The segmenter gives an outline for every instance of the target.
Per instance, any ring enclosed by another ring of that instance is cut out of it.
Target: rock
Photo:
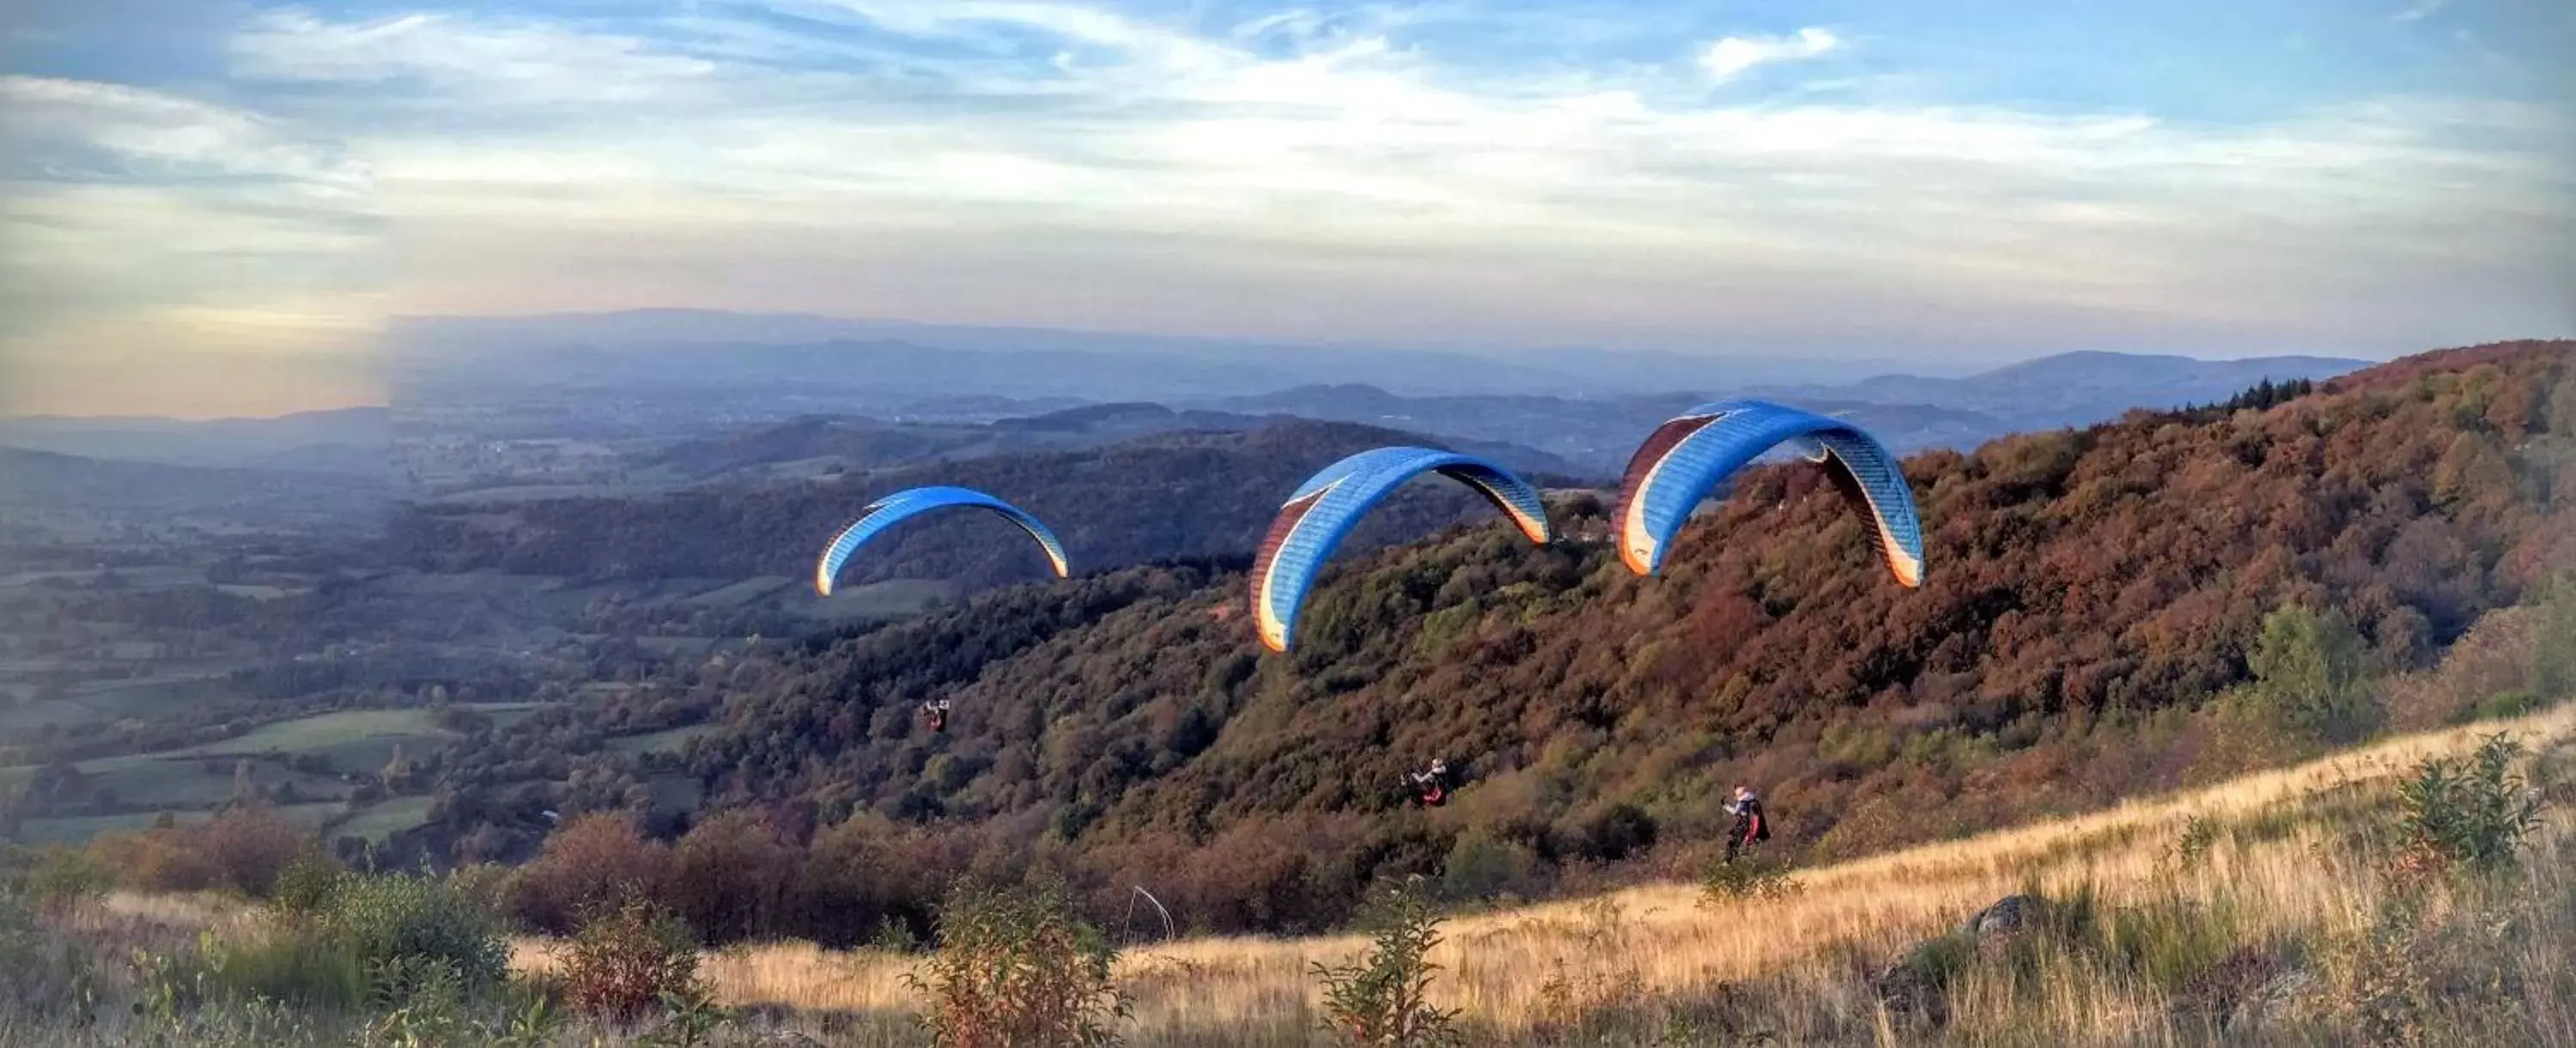
[[[2046,901],[2035,895],[2017,894],[2000,900],[1971,917],[1961,926],[1960,933],[1980,941],[2011,936],[2037,927],[2045,913]]]
[[[1925,942],[1875,974],[1869,982],[1874,996],[1900,1026],[1910,1029],[1941,1026],[1946,1023],[1946,985],[1971,947],[1957,936],[1947,936]]]

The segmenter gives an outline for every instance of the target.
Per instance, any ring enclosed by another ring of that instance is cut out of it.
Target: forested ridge
[[[1855,513],[1812,466],[1758,467],[1684,532],[1662,578],[1633,578],[1606,541],[1605,500],[1577,498],[1555,508],[1567,541],[1534,550],[1488,514],[1427,542],[1340,557],[1312,598],[1294,654],[1264,657],[1241,615],[1244,582],[1237,562],[1143,565],[999,592],[917,621],[692,665],[633,689],[609,713],[643,725],[713,721],[682,762],[714,809],[745,809],[791,839],[920,869],[1058,867],[1107,896],[1147,882],[1190,922],[1214,928],[1310,929],[1337,920],[1372,876],[1431,872],[1462,897],[1534,893],[1591,879],[1672,872],[1715,835],[1726,786],[1745,780],[1765,787],[1788,849],[1819,860],[2087,807],[2314,751],[2386,720],[2464,715],[2467,701],[2375,685],[2352,724],[2247,694],[2259,636],[2349,635],[2351,671],[2385,683],[2425,669],[2487,613],[2530,599],[2576,559],[2576,343],[2484,346],[2408,359],[2285,399],[2277,390],[2228,404],[1915,456],[1905,464],[1926,519],[1927,577],[1919,591],[1889,583]],[[1433,812],[1409,806],[1401,775],[1438,756],[1467,772],[1454,804]],[[914,708],[932,696],[954,704],[947,733],[928,733]]]
[[[793,483],[719,485],[646,498],[569,498],[502,506],[429,503],[408,507],[389,527],[387,554],[396,563],[433,571],[489,569],[581,579],[803,575],[826,542],[871,500],[910,486],[951,483],[987,491],[1038,515],[1064,541],[1077,572],[1175,558],[1249,554],[1285,496],[1312,472],[1348,454],[1387,443],[1423,443],[1423,437],[1369,426],[1297,421],[1242,432],[1161,434],[1102,448],[976,458]],[[1047,577],[1046,564],[1014,526],[988,514],[945,516],[937,526],[901,528],[879,539],[844,572],[845,585],[903,577],[944,578],[974,590]],[[1356,549],[1419,537],[1445,522],[1470,518],[1485,505],[1469,493],[1437,492],[1369,522],[1353,539]]]

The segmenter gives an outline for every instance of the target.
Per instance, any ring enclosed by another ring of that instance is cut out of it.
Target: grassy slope
[[[2466,753],[2485,732],[2512,731],[2554,766],[2576,756],[2576,707],[2512,721],[2407,736],[2340,756],[2083,816],[1906,850],[1800,873],[1803,891],[1790,900],[1702,906],[1694,886],[1664,883],[1598,897],[1454,918],[1432,960],[1442,966],[1433,1000],[1511,1038],[1550,1032],[1552,1001],[1708,1018],[1722,1013],[1738,1035],[1765,1028],[1792,1043],[1868,1043],[1879,1020],[1864,975],[1999,898],[2035,885],[2058,897],[2089,883],[2101,904],[2151,914],[2178,949],[2275,951],[2330,941],[2379,908],[2387,888],[2376,865],[2341,848],[2382,805],[2342,803],[2348,789],[2377,790],[2421,758]],[[1131,1044],[1307,1044],[1319,999],[1309,974],[1311,962],[1339,963],[1364,945],[1354,936],[1198,938],[1132,948],[1122,962],[1123,983],[1137,999]],[[2177,1015],[2192,991],[2065,966],[2053,991],[2013,1001],[1993,975],[1971,974],[1954,993],[1954,1039],[2012,1040],[2014,1030],[2060,1030],[2068,1043],[2126,1043],[2208,1035]],[[880,1014],[907,1014],[915,1006],[902,981],[909,959],[876,952],[834,953],[795,943],[710,953],[705,969],[729,1003]],[[2576,944],[2576,865],[2549,860],[2576,850],[2576,812],[2556,810],[2546,819],[2530,892],[2561,903],[2525,929],[2539,946],[2518,958],[2544,974]],[[2224,828],[2205,858],[2177,877],[2165,873],[2167,850],[2190,815],[2212,816]],[[2575,999],[2536,1000],[2532,1023],[2576,1031]],[[516,962],[527,969],[548,967],[545,944],[523,941]],[[1748,1005],[1729,990],[1764,986]]]

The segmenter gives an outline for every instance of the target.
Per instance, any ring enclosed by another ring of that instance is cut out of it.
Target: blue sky
[[[20,0],[0,30],[7,281],[0,289],[0,411],[133,409],[204,415],[381,398],[372,345],[389,316],[684,306],[1303,339],[2006,359],[2074,348],[2382,356],[2481,339],[2576,333],[2571,88],[2576,12],[2561,0],[1927,3],[1901,0],[1741,3],[1502,0],[1290,4],[1217,0],[730,0],[272,4],[231,0]]]

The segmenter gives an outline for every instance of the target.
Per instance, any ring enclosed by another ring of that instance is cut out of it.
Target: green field
[[[187,809],[211,807],[232,797],[237,757],[202,754],[183,756],[161,754],[122,756],[77,762],[75,766],[84,776],[80,789],[90,795],[101,789],[112,791],[116,804]],[[297,773],[271,763],[252,761],[250,771],[252,782],[265,787],[291,782],[300,798],[332,801],[345,796],[349,786],[335,777]],[[17,787],[31,779],[37,769],[30,766],[0,768],[0,789]]]
[[[338,711],[269,724],[233,739],[161,753],[117,756],[76,762],[82,777],[73,804],[106,790],[115,805],[149,809],[137,814],[65,816],[25,820],[20,837],[28,841],[75,841],[99,832],[148,826],[162,809],[195,819],[234,796],[236,768],[247,761],[252,782],[269,789],[292,783],[294,802],[281,809],[317,825],[344,817],[343,803],[351,786],[337,776],[296,773],[270,757],[291,754],[325,753],[341,770],[373,772],[388,762],[397,744],[413,755],[426,755],[456,739],[455,734],[436,727],[426,709]],[[331,832],[377,840],[424,823],[430,800],[418,797],[389,800],[348,817]],[[534,701],[467,704],[503,725],[531,716],[548,705]],[[0,767],[0,790],[23,785],[38,771],[32,766]]]
[[[327,830],[330,837],[358,836],[372,843],[381,843],[393,834],[416,828],[426,823],[433,799],[425,796],[392,798],[364,809]]]
[[[328,755],[342,769],[373,771],[389,761],[397,745],[414,754],[425,754],[456,738],[455,734],[435,726],[428,711],[418,709],[339,711],[270,724],[233,739],[180,750],[162,756],[231,756],[254,757],[273,752],[287,754],[319,753]]]
[[[146,829],[156,823],[166,811],[156,810],[122,814],[26,819],[22,825],[17,839],[28,844],[80,843],[102,834]],[[344,809],[338,802],[316,802],[281,806],[277,811],[292,820],[319,827]],[[212,816],[210,810],[173,809],[166,810],[176,824],[183,825],[204,822]]]

